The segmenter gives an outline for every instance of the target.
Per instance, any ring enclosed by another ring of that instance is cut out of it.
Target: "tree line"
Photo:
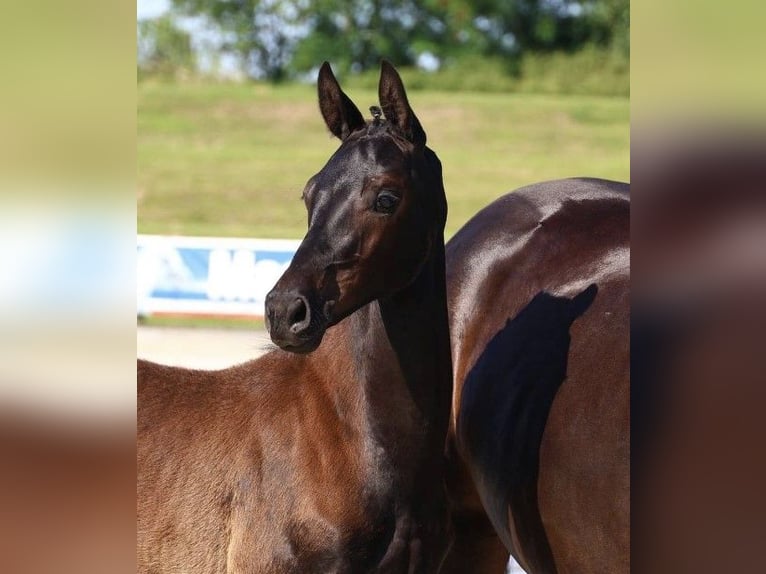
[[[315,69],[320,60],[330,60],[341,74],[376,69],[383,56],[399,66],[418,66],[429,70],[443,69],[480,59],[491,59],[501,62],[509,75],[517,72],[525,54],[573,53],[585,49],[607,52],[626,63],[629,56],[629,0],[205,0],[172,0],[170,13],[155,19],[138,21],[139,68],[150,73],[198,67],[189,32],[178,25],[179,19],[194,18],[198,26],[215,31],[216,42],[208,47],[217,56],[226,56],[236,62],[243,76],[277,81],[298,77]]]

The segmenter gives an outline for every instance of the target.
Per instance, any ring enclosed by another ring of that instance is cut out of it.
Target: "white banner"
[[[262,317],[264,312],[264,298],[288,266],[301,241],[294,240],[221,238],[138,235],[137,287],[138,316],[158,315],[237,316]]]

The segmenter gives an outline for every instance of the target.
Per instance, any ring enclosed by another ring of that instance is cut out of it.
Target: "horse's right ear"
[[[318,91],[319,107],[328,129],[337,137],[342,140],[346,139],[352,132],[364,126],[365,122],[361,113],[355,105],[341,89],[333,73],[329,63],[325,61],[319,70],[318,83]]]

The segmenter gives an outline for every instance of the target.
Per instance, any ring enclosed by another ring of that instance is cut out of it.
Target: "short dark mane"
[[[353,141],[365,138],[391,137],[400,149],[405,149],[411,146],[411,144],[399,128],[390,122],[384,119],[375,119],[366,121],[363,127],[350,134],[348,140]]]

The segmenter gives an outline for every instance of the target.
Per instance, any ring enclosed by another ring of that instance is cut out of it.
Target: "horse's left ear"
[[[402,81],[397,71],[388,61],[383,60],[381,64],[381,74],[379,86],[379,100],[384,114],[387,120],[400,129],[407,139],[417,146],[426,146],[426,135],[419,121],[410,107]]]

